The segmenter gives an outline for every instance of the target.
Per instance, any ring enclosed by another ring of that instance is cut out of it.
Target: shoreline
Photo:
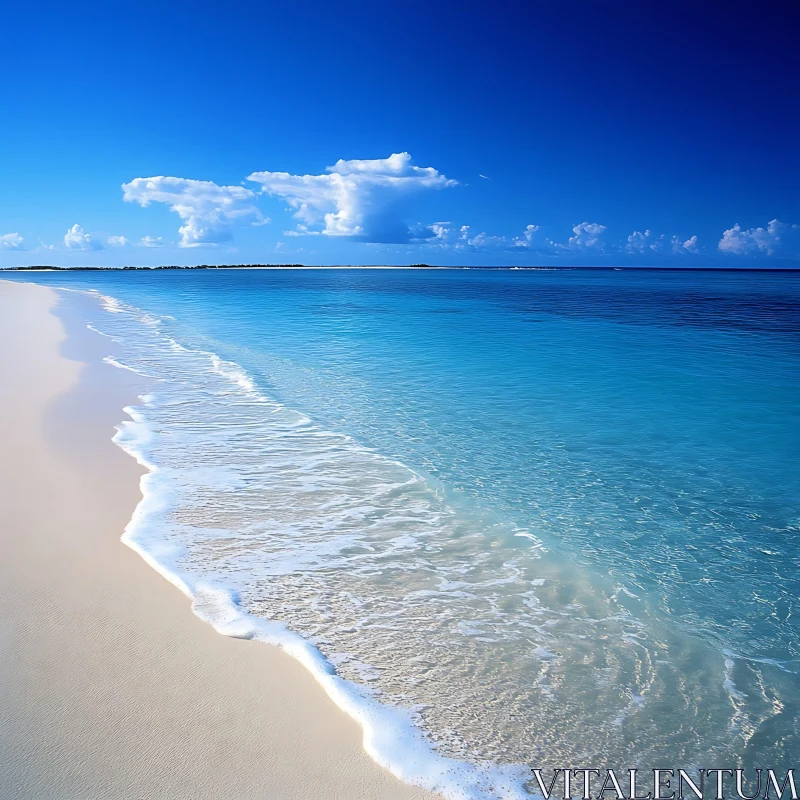
[[[433,800],[433,795],[400,782],[370,759],[362,747],[363,730],[336,707],[310,674],[279,648],[223,636],[190,612],[189,601],[119,539],[141,497],[136,483],[145,471],[110,440],[123,411],[145,387],[142,377],[101,362],[109,343],[88,329],[71,303],[61,304],[54,316],[55,290],[33,284],[0,281],[0,319],[7,346],[0,361],[8,386],[0,395],[6,455],[0,506],[3,556],[0,560],[0,751],[0,797],[250,797]]]

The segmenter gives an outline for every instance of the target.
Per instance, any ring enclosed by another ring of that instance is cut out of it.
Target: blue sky
[[[474,3],[171,2],[136,2],[12,4],[3,11],[4,42],[0,55],[5,122],[0,128],[0,265],[133,265],[223,263],[710,266],[800,267],[800,102],[800,63],[795,42],[800,15],[797,4],[580,2]]]

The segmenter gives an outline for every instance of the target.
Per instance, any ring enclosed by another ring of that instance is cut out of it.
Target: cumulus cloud
[[[470,225],[462,225],[458,230],[452,228],[440,230],[437,226],[446,224],[440,223],[430,227],[437,229],[438,234],[431,243],[441,243],[455,250],[496,251],[519,252],[520,248],[534,248],[533,236],[539,230],[539,226],[531,224],[527,226],[520,235],[509,238],[503,235],[490,235],[485,232],[473,233]],[[454,241],[449,234],[457,234]]]
[[[8,233],[9,234],[0,235],[0,249],[9,250],[22,250],[23,238],[18,232]]]
[[[220,186],[213,182],[172,177],[159,176],[148,178],[138,178],[122,185],[124,200],[146,207],[152,202],[164,203],[185,222],[179,229],[181,247],[193,247],[205,245],[214,245],[232,240],[232,227],[236,222],[249,220],[256,224],[263,224],[267,221],[254,204],[255,192],[242,186]]]
[[[124,236],[120,235],[119,236],[113,235],[108,237],[108,245],[115,247],[121,247],[129,244],[129,240]]]
[[[475,236],[467,239],[467,244],[472,247],[478,249],[485,249],[504,248],[508,246],[508,241],[505,236],[499,236],[489,235],[485,232],[481,232]]]
[[[417,231],[412,230],[410,241],[419,243],[438,244],[447,243],[453,230],[448,222],[437,222],[424,226]]]
[[[445,222],[441,222],[437,223],[434,223],[429,227],[433,234],[433,238],[439,240],[446,240],[449,236],[451,229],[447,226],[451,223]]]
[[[643,232],[639,231],[635,231],[627,237],[627,243],[624,249],[629,253],[643,253],[649,249],[653,249],[657,240],[651,240],[652,232],[648,229]]]
[[[693,236],[682,242],[678,236],[673,236],[671,240],[673,253],[682,254],[696,253],[697,251],[698,240],[696,235]]]
[[[738,223],[724,232],[722,238],[718,244],[718,249],[724,253],[738,255],[746,255],[760,253],[770,255],[774,253],[780,243],[782,232],[788,227],[774,218],[768,224],[766,229],[761,227],[743,230]]]
[[[406,203],[409,197],[420,191],[455,186],[457,182],[447,178],[432,167],[418,167],[413,165],[411,156],[406,152],[393,154],[385,159],[339,160],[320,175],[294,175],[284,172],[254,172],[247,179],[261,185],[263,192],[284,199],[298,221],[296,233],[303,235],[318,233],[331,236],[348,236],[371,242],[405,243],[418,238],[418,233],[408,227]]]
[[[568,239],[567,248],[575,250],[598,249],[602,248],[602,236],[607,226],[596,223],[583,222],[576,225],[572,228],[574,235]]]
[[[86,232],[80,225],[74,224],[67,232],[64,236],[64,243],[67,249],[84,251],[97,250],[103,250],[103,245],[99,242],[92,239],[90,234]]]
[[[525,252],[546,256],[569,257],[576,253],[592,253],[599,254],[623,251],[633,254],[690,254],[699,252],[697,235],[683,241],[679,236],[656,235],[649,229],[631,232],[625,243],[613,242],[607,244],[602,240],[607,228],[602,224],[585,222],[574,226],[572,230],[573,234],[566,243],[555,241],[548,237],[536,236],[542,229],[537,225],[529,223],[520,234],[514,236],[492,235],[484,231],[477,232],[469,225],[456,226],[442,222],[426,226],[426,233],[411,241],[418,242],[455,251],[520,253]]]
[[[634,254],[657,253],[664,252],[668,246],[673,254],[684,254],[697,252],[697,235],[683,241],[677,236],[672,236],[668,241],[664,233],[656,237],[650,229],[643,231],[635,231],[628,236],[624,249],[627,253]]]
[[[153,248],[158,247],[162,247],[163,245],[162,237],[153,237],[148,235],[140,239],[139,244],[144,247]]]
[[[485,232],[473,234],[469,225],[462,225],[459,230],[458,238],[454,245],[456,249],[465,249],[479,250],[504,248],[508,246],[508,240],[503,236],[495,236],[489,235]]]
[[[513,246],[518,247],[529,248],[533,246],[533,238],[535,233],[540,230],[539,226],[532,224],[528,224],[520,237],[519,235],[513,239]]]

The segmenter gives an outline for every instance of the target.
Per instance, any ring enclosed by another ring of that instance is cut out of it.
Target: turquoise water
[[[150,488],[161,498],[142,522],[151,554],[197,581],[226,589],[247,614],[281,623],[315,646],[346,681],[385,705],[401,708],[439,754],[466,763],[541,766],[791,767],[800,751],[800,424],[800,273],[468,270],[452,271],[295,271],[40,273],[26,278],[117,298],[93,306],[91,324],[121,341],[120,361],[157,379],[128,436],[144,459],[158,468]]]

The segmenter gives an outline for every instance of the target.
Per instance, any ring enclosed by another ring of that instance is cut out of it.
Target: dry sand
[[[340,711],[302,667],[275,647],[222,637],[191,613],[189,601],[119,540],[138,499],[139,466],[110,441],[124,405],[135,401],[139,377],[101,363],[110,345],[65,312],[51,313],[59,295],[39,285],[0,282],[0,647],[0,798],[227,798],[354,800],[434,799],[432,795],[406,786],[371,761],[361,748],[361,729]]]

